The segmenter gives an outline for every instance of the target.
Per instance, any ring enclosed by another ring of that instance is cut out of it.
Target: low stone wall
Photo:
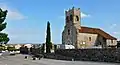
[[[93,61],[108,62],[120,62],[120,49],[58,49],[60,50],[56,50],[55,53],[51,54],[46,54],[46,56],[44,57],[55,59],[66,60],[70,60],[74,59],[76,61],[80,60],[85,61]]]
[[[71,61],[72,59],[72,57],[69,57],[58,54],[52,53],[48,54],[44,54],[44,58],[52,59],[61,60],[66,60]]]

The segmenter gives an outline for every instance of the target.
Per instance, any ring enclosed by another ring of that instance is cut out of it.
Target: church
[[[64,29],[62,33],[62,44],[65,45],[73,45],[76,49],[85,48],[92,48],[96,47],[107,48],[112,47],[110,46],[115,47],[117,44],[117,38],[114,37],[107,33],[101,29],[99,28],[95,28],[83,26],[81,26],[81,15],[80,8],[76,8],[74,7],[66,11],[65,12],[65,24]]]

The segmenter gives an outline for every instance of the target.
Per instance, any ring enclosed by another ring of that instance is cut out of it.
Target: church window
[[[113,43],[113,40],[111,40],[111,43]]]
[[[91,37],[89,37],[89,41],[91,41]]]
[[[79,21],[79,17],[77,15],[76,17],[76,21]]]
[[[66,21],[68,24],[69,20],[69,16],[66,17]]]
[[[73,21],[73,17],[74,16],[70,15],[70,21]]]
[[[70,35],[70,30],[68,28],[68,35]]]

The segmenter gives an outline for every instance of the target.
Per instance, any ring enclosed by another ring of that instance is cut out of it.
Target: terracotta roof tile
[[[118,39],[110,35],[102,30],[98,28],[83,27],[83,25],[80,30],[79,28],[79,33],[85,33],[98,34],[102,36],[107,39],[111,39],[116,40]]]

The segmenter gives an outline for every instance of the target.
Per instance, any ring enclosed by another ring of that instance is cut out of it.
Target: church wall
[[[65,41],[67,37],[65,31],[66,30],[63,30],[62,35],[62,44],[65,44]]]
[[[76,29],[73,25],[72,30],[72,36],[71,40],[72,40],[74,46],[75,46],[77,38]]]
[[[106,46],[106,48],[110,45],[114,45],[112,46],[117,45],[117,40],[113,40],[113,41],[110,39],[104,39],[102,36],[98,35],[95,45],[97,46],[101,46],[105,48]]]
[[[106,44],[106,39],[105,39],[100,35],[98,35],[97,38],[95,45],[96,46],[101,46],[103,48],[104,46],[104,49],[107,45]]]
[[[83,47],[88,48],[94,46],[97,39],[97,36],[99,35],[95,34],[83,33],[79,33],[77,39],[78,40],[77,43],[78,48],[82,48]]]
[[[113,40],[107,39],[107,46],[112,45],[117,45],[117,40]]]
[[[76,28],[73,26],[69,27],[66,27],[63,32],[62,35],[62,44],[73,45],[75,45],[77,37],[76,39]],[[68,36],[68,28],[70,30],[70,34]],[[69,43],[69,41],[70,41],[70,42]]]

